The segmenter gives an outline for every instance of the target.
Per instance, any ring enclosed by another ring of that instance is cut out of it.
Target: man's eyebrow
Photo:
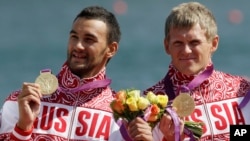
[[[86,37],[97,38],[94,34],[88,33],[85,34]],[[71,29],[70,34],[76,34],[78,33],[74,30],[72,30]]]
[[[73,30],[72,31],[71,29],[70,34],[74,33],[75,35],[77,32]]]

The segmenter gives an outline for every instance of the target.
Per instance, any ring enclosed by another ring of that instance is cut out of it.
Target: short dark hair
[[[108,31],[107,34],[107,43],[110,44],[115,41],[115,42],[119,43],[121,36],[121,34],[119,24],[116,18],[113,13],[110,12],[106,9],[100,6],[90,6],[85,8],[75,17],[74,22],[79,18],[93,19],[97,19],[102,21],[107,24]]]

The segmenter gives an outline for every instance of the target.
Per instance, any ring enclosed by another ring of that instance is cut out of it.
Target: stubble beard
[[[92,69],[85,63],[84,65],[82,62],[82,64],[75,62],[72,61],[71,57],[72,56],[68,57],[67,62],[68,66],[72,73],[80,77],[81,78],[82,78],[88,74],[88,72]]]

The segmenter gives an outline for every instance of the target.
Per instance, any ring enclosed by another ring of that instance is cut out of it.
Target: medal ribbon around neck
[[[190,95],[190,91],[194,89],[194,88],[198,86],[206,80],[212,73],[214,69],[213,64],[210,66],[208,66],[208,68],[200,74],[195,77],[187,86],[184,85],[180,87],[180,94],[184,93],[185,94],[189,93]],[[172,117],[175,128],[175,132],[174,130],[175,136],[175,141],[179,141],[180,139],[180,124],[178,119],[178,115],[172,108],[172,106],[168,106],[166,109],[166,110],[170,115]],[[175,94],[173,89],[173,85],[170,79],[170,78],[169,74],[167,74],[164,80],[165,84],[165,90],[168,95],[170,99],[171,100],[175,99]],[[195,141],[195,139],[191,131],[188,130],[190,129],[184,128],[184,133],[188,135],[190,137],[190,141]],[[173,103],[175,102],[174,100]]]
[[[250,100],[250,91],[248,91],[246,95],[245,95],[243,99],[239,105],[240,110],[241,109],[245,107],[246,105]]]
[[[194,89],[194,88],[198,86],[206,80],[212,73],[214,69],[213,65],[212,65],[207,68],[207,69],[197,76],[186,86],[185,85],[181,86],[181,90],[179,91],[184,92],[189,92]]]
[[[93,81],[85,84],[79,87],[70,89],[64,88],[59,86],[57,77],[51,73],[51,69],[44,69],[40,71],[40,75],[36,78],[35,83],[36,83],[40,84],[42,93],[44,95],[48,95],[53,94],[56,90],[68,92],[74,93],[80,91],[84,90],[93,89],[97,88],[106,87],[111,84],[111,79],[106,79]]]
[[[111,84],[111,79],[104,79],[102,80],[98,80],[90,82],[87,83],[79,87],[74,88],[70,89],[59,87],[58,90],[61,91],[69,92],[73,93],[85,90],[99,88],[106,87]]]

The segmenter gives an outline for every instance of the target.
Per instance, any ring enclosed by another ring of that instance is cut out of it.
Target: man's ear
[[[114,42],[109,45],[108,46],[107,56],[108,58],[112,58],[116,53],[118,50],[119,45],[118,44],[117,42]]]
[[[212,41],[211,53],[212,52],[213,53],[217,50],[219,42],[219,36],[218,35],[214,37]]]
[[[164,45],[165,51],[168,55],[170,51],[169,50],[169,43],[167,38],[164,38]]]

